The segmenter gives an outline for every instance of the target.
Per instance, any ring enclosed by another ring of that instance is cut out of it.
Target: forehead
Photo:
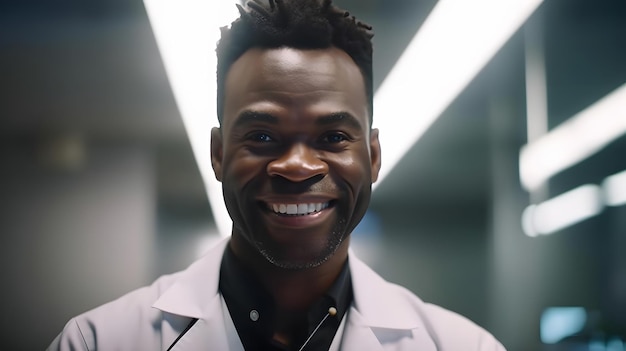
[[[294,112],[304,112],[316,114],[330,114],[338,112],[346,112],[353,115],[367,127],[369,119],[364,79],[359,69],[350,56],[340,49],[331,47],[325,49],[303,50],[290,48],[260,49],[256,48],[249,50],[233,63],[226,77],[224,103],[224,118],[223,123],[226,128],[241,112],[270,109]]]

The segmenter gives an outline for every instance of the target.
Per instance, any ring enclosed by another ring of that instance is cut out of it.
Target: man
[[[221,127],[212,129],[212,163],[217,179],[222,182],[225,203],[233,221],[232,236],[184,271],[159,278],[154,284],[72,319],[51,345],[52,350],[422,350],[504,350],[490,334],[463,317],[424,302],[402,287],[386,282],[348,251],[350,234],[362,218],[369,203],[372,183],[377,180],[381,159],[378,130],[371,128],[373,102],[371,28],[332,5],[331,1],[305,0],[249,1],[229,30],[224,28],[218,48],[218,117]]]

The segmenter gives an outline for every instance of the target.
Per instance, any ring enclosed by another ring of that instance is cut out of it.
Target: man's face
[[[243,240],[258,253],[279,267],[294,269],[315,267],[326,261],[341,247],[347,249],[347,238],[364,214],[369,203],[372,183],[376,180],[380,166],[380,150],[377,130],[370,130],[364,80],[357,66],[346,53],[336,48],[310,50],[278,49],[250,49],[232,65],[226,79],[223,122],[220,129],[214,129],[212,135],[212,160],[216,176],[222,183],[226,206],[234,222],[232,241]]]

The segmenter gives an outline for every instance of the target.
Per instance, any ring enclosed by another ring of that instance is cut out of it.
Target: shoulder
[[[228,241],[225,239],[219,242],[202,257],[194,262],[184,270],[173,274],[161,276],[150,285],[133,291],[115,300],[79,315],[68,322],[63,330],[47,350],[146,350],[159,349],[165,333],[169,337],[183,329],[213,295],[217,294],[217,288],[221,258]]]
[[[427,323],[434,338],[438,339],[439,344],[446,349],[458,349],[467,345],[476,345],[476,350],[487,351],[505,350],[502,344],[490,333],[467,318],[456,313],[433,304],[424,303],[424,308],[427,319]]]
[[[162,312],[152,307],[152,305],[164,291],[175,282],[180,273],[162,276],[149,286],[143,287],[128,293],[124,296],[83,313],[71,319],[47,350],[77,350],[116,349],[116,345],[155,345],[160,345],[158,330],[161,326]],[[111,342],[115,342],[115,345],[107,345]]]
[[[364,321],[370,326],[395,329],[413,330],[413,337],[414,341],[436,346],[436,350],[451,350],[504,351],[504,347],[487,331],[467,318],[439,306],[425,302],[405,287],[386,281],[363,262],[352,256],[350,263],[356,308],[363,317]]]
[[[415,319],[419,321],[433,341],[437,345],[439,350],[468,350],[491,351],[504,351],[505,349],[501,343],[495,339],[493,335],[469,319],[457,313],[434,304],[425,302],[408,289],[399,285],[391,283],[387,283],[390,287],[390,291],[394,291],[397,299],[398,297],[412,313]]]

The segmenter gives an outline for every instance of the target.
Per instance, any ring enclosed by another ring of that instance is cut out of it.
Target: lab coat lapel
[[[220,265],[228,240],[224,240],[208,252],[199,260],[190,266],[176,282],[163,293],[152,306],[164,312],[162,328],[162,338],[163,350],[167,350],[177,337],[181,334],[192,319],[198,319],[196,323],[178,340],[172,349],[173,351],[228,350],[234,351],[243,349],[238,339],[228,311],[218,290]]]
[[[353,306],[347,314],[348,320],[343,333],[343,339],[341,342],[341,350],[379,351],[383,351],[384,349],[373,331],[371,327],[369,327],[360,314]]]
[[[189,351],[212,350],[229,350],[227,336],[222,319],[216,317],[198,319],[196,323],[178,340],[171,351]],[[183,330],[177,330],[168,337],[164,337],[164,349],[166,351]],[[221,313],[219,303],[219,299],[214,299],[211,303],[211,307],[215,314]]]
[[[349,262],[351,273],[354,297],[353,304],[347,316],[348,320],[345,328],[341,350],[365,350],[369,351],[392,350],[408,350],[435,351],[436,347],[422,321],[414,314],[415,308],[403,296],[402,289],[387,282],[350,252]]]
[[[175,344],[171,351],[197,351],[201,350],[238,351],[244,351],[244,350],[235,328],[226,305],[221,296],[210,303],[211,316],[208,318],[198,319],[193,325]],[[173,328],[164,339],[164,345],[163,350],[167,350],[173,342],[182,332],[192,319],[185,318],[185,324],[181,323],[169,323]],[[176,316],[171,316],[175,319],[179,319],[182,317]]]

